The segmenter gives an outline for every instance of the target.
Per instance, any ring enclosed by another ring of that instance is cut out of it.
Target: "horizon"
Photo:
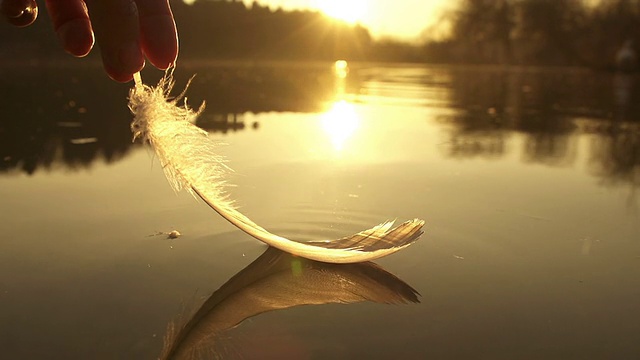
[[[456,6],[457,1],[435,0],[426,1],[422,0],[400,0],[392,2],[381,0],[348,0],[352,7],[346,8],[342,5],[348,2],[341,0],[255,0],[259,4],[273,9],[294,10],[314,10],[322,12],[328,16],[351,23],[360,24],[369,30],[373,38],[378,39],[391,38],[415,43],[423,40],[427,31],[437,28],[443,14]],[[242,0],[246,7],[251,7],[254,0]],[[195,0],[182,0],[186,3],[193,3]]]

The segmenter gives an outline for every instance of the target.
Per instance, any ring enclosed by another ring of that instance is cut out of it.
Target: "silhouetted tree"
[[[454,20],[452,45],[456,48],[457,61],[476,63],[500,63],[509,62],[511,55],[511,33],[513,25],[512,5],[506,0],[462,0],[460,9],[453,16]]]
[[[274,10],[255,2],[249,7],[239,0],[199,0],[187,5],[183,1],[175,0],[171,2],[180,37],[180,59],[238,59],[315,60],[366,60],[370,55],[372,40],[368,29],[358,24],[354,25],[331,18],[317,11],[284,11],[280,9]],[[0,61],[13,61],[22,62],[26,59],[43,60],[49,61],[54,58],[69,59],[60,47],[47,15],[46,7],[41,7],[41,13],[36,23],[24,29],[16,29],[3,22],[0,25]],[[99,62],[99,56],[97,51],[91,54],[89,58]]]
[[[458,9],[448,15],[452,25],[451,37],[427,43],[425,47],[425,57],[426,61],[477,63],[506,63],[548,65],[585,65],[599,67],[612,67],[617,50],[626,42],[631,40],[636,44],[640,44],[640,0],[617,0],[593,2],[584,0],[462,0]]]
[[[573,0],[521,0],[518,5],[518,25],[516,31],[516,42],[518,43],[519,55],[521,62],[532,62],[538,64],[554,64],[577,65],[582,63],[580,58],[579,45],[583,39],[586,22],[585,6],[580,2]]]
[[[199,0],[190,5],[177,1],[172,4],[181,40],[181,56],[195,58],[235,59],[239,58],[293,60],[334,60],[339,59],[358,60],[367,58],[372,41],[368,30],[360,25],[352,25],[328,17],[317,11],[284,11],[280,9],[274,10],[255,2],[249,7],[238,1],[216,0]]]

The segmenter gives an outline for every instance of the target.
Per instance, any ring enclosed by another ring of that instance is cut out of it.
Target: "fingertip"
[[[131,74],[126,75],[122,74],[115,74],[108,71],[107,72],[107,73],[111,79],[117,82],[121,83],[125,83],[129,82],[133,79],[133,75]]]
[[[162,49],[162,51],[149,52],[145,52],[145,55],[152,65],[159,69],[164,70],[175,65],[177,58],[177,47],[174,49],[168,48]]]
[[[133,73],[129,74],[130,73],[123,73],[115,71],[111,71],[107,69],[106,68],[107,75],[113,80],[119,83],[125,83],[129,82],[133,80]]]
[[[153,66],[161,70],[165,70],[175,65],[177,58],[177,54],[173,55],[172,54],[168,54],[163,56],[155,56],[147,54],[147,57]]]
[[[103,62],[105,70],[110,78],[116,82],[125,83],[131,81],[133,78],[133,74],[140,71],[144,68],[145,64],[144,59],[142,59],[141,65],[128,68],[117,67],[113,67],[110,63],[106,62],[107,61]]]
[[[77,57],[82,57],[87,55],[91,50],[94,44],[94,37],[89,19],[84,18],[81,18],[72,20],[60,26],[57,31],[57,35],[62,43],[65,50],[70,54]]]
[[[145,61],[143,53],[139,43],[135,41],[123,44],[118,50],[118,58],[119,64],[123,70],[131,73],[132,74],[136,72],[141,70],[144,66]]]
[[[154,57],[147,55],[147,56],[149,60],[152,64],[155,67],[161,70],[165,70],[175,65],[177,59],[177,55],[173,56],[172,55],[168,55],[165,57]]]
[[[160,69],[166,69],[175,64],[178,54],[178,41],[176,29],[173,19],[170,15],[159,15],[157,16],[148,16],[140,18],[141,36],[141,44],[145,55],[154,66]]]
[[[10,24],[19,27],[25,27],[32,24],[37,19],[38,13],[38,7],[34,0],[28,0],[21,2],[16,2],[2,1],[0,10]]]

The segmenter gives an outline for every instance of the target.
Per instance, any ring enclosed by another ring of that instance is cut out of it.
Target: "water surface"
[[[215,337],[214,354],[225,359],[255,358],[338,359],[511,358],[603,359],[640,357],[640,320],[634,316],[640,296],[640,124],[640,97],[637,77],[575,69],[465,68],[352,64],[346,77],[331,64],[245,64],[186,64],[177,70],[178,87],[197,72],[187,97],[194,106],[205,100],[208,108],[196,124],[208,130],[233,169],[230,192],[246,215],[275,233],[307,240],[348,235],[389,219],[426,219],[426,233],[414,246],[376,262],[386,272],[420,293],[419,303],[389,305],[373,302],[297,306],[255,315]],[[168,322],[184,322],[210,295],[260,256],[267,247],[232,227],[202,203],[183,193],[174,194],[149,148],[131,142],[126,86],[110,83],[98,68],[60,67],[30,66],[0,69],[2,96],[0,115],[0,213],[3,217],[0,250],[0,357],[15,359],[154,359],[160,354]],[[155,233],[177,230],[184,235],[173,241]],[[142,76],[152,81],[161,75],[150,70]],[[291,271],[306,269],[291,261]]]

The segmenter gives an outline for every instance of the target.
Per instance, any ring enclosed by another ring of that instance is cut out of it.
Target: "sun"
[[[331,17],[351,23],[361,22],[365,16],[367,11],[367,0],[315,0],[314,3],[315,7]]]

